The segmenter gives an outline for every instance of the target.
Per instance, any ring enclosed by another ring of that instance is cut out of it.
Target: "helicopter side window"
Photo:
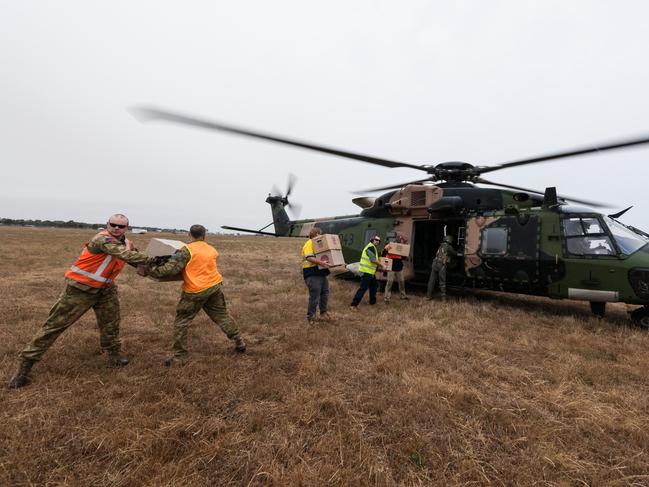
[[[584,235],[583,227],[582,227],[580,218],[572,218],[563,220],[564,231],[566,236],[579,236]]]
[[[496,227],[494,228],[488,228],[482,231],[482,235],[481,254],[486,255],[505,255],[507,251],[508,228]]]
[[[573,255],[584,256],[613,255],[617,254],[609,237],[605,232],[597,218],[569,218],[563,220],[563,227],[566,240],[566,245],[568,253]]]
[[[586,234],[603,234],[605,233],[600,224],[598,220],[594,218],[583,218],[582,221]]]

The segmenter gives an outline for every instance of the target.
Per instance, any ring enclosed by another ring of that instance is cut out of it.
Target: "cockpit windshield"
[[[608,217],[604,217],[605,222],[612,234],[620,250],[624,254],[629,255],[635,252],[648,243],[649,243],[649,239],[635,232],[616,221]]]
[[[568,254],[580,256],[615,256],[617,251],[606,229],[607,226],[620,253],[624,255],[630,255],[649,243],[649,237],[636,232],[613,219],[603,216],[599,218],[594,216],[589,217],[572,216],[562,220],[564,235]]]

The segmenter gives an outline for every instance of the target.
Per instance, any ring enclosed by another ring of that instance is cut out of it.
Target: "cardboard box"
[[[391,247],[389,251],[390,254],[402,256],[409,257],[410,253],[410,244],[407,244],[391,242],[390,245]]]
[[[380,260],[382,267],[383,265],[383,270],[388,271],[392,270],[392,267],[393,259],[390,259],[385,257],[381,257]]]
[[[179,241],[166,239],[152,238],[149,243],[145,251],[145,254],[151,257],[156,257],[171,256],[178,250],[180,250],[186,243]],[[146,276],[152,279],[160,282],[181,281],[183,280],[182,273],[175,275],[167,276],[160,278],[156,278],[152,276]],[[144,266],[138,266],[138,274],[144,275]]]
[[[325,234],[316,237],[312,239],[313,243],[313,249],[316,254],[331,250],[341,250],[342,248],[340,240],[338,235],[334,234]]]
[[[185,244],[184,242],[173,240],[166,239],[152,238],[149,243],[145,251],[146,255],[151,257],[164,256],[168,256],[173,255],[176,251],[181,249]]]
[[[345,264],[343,254],[341,250],[333,249],[335,250],[328,250],[324,252],[320,252],[316,254],[317,258],[329,263],[331,267],[344,266]],[[324,267],[319,266],[320,269],[324,269]]]

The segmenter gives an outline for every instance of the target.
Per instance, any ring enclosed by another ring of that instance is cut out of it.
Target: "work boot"
[[[163,363],[166,367],[177,366],[183,366],[187,364],[189,360],[185,357],[179,356],[170,356],[163,361]]]
[[[246,351],[246,345],[242,337],[238,334],[231,339],[234,341],[235,345],[235,350],[238,352],[242,353]]]
[[[332,321],[331,315],[326,312],[325,313],[321,313],[319,316],[319,320],[324,322],[328,322]]]
[[[29,384],[31,380],[29,376],[32,367],[35,362],[30,360],[21,359],[17,370],[13,376],[10,380],[8,384],[8,388],[13,389],[20,388]]]
[[[108,354],[107,362],[109,366],[117,367],[121,367],[125,366],[129,364],[129,359],[123,356],[118,352],[112,352]]]

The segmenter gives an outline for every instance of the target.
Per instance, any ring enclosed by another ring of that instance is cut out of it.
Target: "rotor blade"
[[[518,166],[569,157],[610,150],[625,148],[649,143],[649,138],[645,135],[644,138],[623,140],[605,145],[601,145],[585,147],[575,149],[522,160],[505,163],[494,166],[486,166],[476,168],[479,174],[483,173]]]
[[[407,185],[420,183],[430,181],[432,179],[428,178],[426,179],[412,181],[399,184],[382,187],[373,188],[369,189],[352,191],[353,194],[363,194],[365,193],[381,191],[393,189],[398,189]]]
[[[282,197],[282,195],[279,189],[276,185],[273,184],[271,189],[271,193],[269,193],[273,196]]]
[[[221,228],[225,229],[238,231],[252,233],[264,235],[268,235],[277,237],[282,235],[275,234],[277,233],[266,232],[259,230],[255,230],[236,227],[222,225]]]
[[[532,193],[543,195],[545,191],[541,191],[503,184],[486,180],[482,178],[477,178],[474,182],[485,184],[511,189]],[[579,203],[594,207],[605,207],[610,208],[614,206],[606,203],[597,202],[586,200],[579,199],[564,195],[558,195],[558,199],[559,198],[571,201],[577,203]]]
[[[287,205],[291,211],[291,212],[296,219],[300,217],[299,216],[301,212],[302,206],[298,203],[288,203],[288,205]]]
[[[285,196],[286,197],[288,197],[292,191],[293,188],[297,180],[297,178],[294,174],[290,173],[289,173],[288,177],[287,186],[287,190]]]
[[[325,153],[392,168],[405,167],[427,171],[426,167],[407,163],[378,158],[362,154],[345,151],[301,141],[250,130],[234,126],[192,117],[159,109],[146,107],[136,107],[128,110],[137,119],[142,122],[154,120],[161,120],[213,130],[217,130],[261,139]]]

